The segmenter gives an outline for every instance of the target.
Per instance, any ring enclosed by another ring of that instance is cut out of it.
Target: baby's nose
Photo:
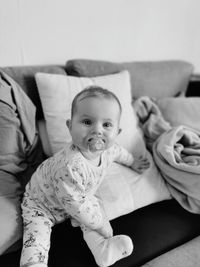
[[[97,134],[101,134],[103,129],[101,125],[102,124],[95,124],[93,130],[94,133]]]

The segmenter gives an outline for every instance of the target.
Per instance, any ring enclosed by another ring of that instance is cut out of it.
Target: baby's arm
[[[140,174],[150,166],[148,159],[142,156],[138,157],[135,157],[129,152],[124,148],[116,144],[116,145],[113,146],[113,152],[114,161],[132,168],[134,170]]]
[[[130,168],[134,161],[134,159],[133,155],[124,148],[121,146],[117,144],[114,144],[108,151],[108,156],[111,160],[124,165],[129,166]]]

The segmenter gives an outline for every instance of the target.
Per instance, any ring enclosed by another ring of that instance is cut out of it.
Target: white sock
[[[91,231],[87,230],[88,231],[83,231],[84,236],[84,240],[85,240],[93,255],[97,264],[101,267],[105,267],[109,266],[113,264],[117,261],[128,256],[132,253],[133,249],[133,244],[131,238],[125,235],[117,235],[107,239],[100,235],[95,231]]]

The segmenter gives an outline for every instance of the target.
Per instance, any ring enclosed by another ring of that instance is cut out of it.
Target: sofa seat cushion
[[[166,252],[167,252],[175,248],[192,239],[200,234],[200,216],[190,213],[185,210],[174,200],[161,201],[137,210],[125,216],[117,218],[111,222],[115,234],[127,234],[132,238],[134,246],[134,251],[130,256],[114,264],[113,267],[137,267],[142,265]],[[50,252],[49,267],[60,267],[64,265],[71,267],[92,267],[96,266],[93,258],[85,243],[82,239],[82,232],[77,228],[71,228],[69,221],[61,225],[57,225],[53,230],[52,237],[52,246]],[[70,240],[70,245],[66,244],[66,240]],[[79,255],[77,258],[77,251],[80,251]],[[67,258],[66,255],[66,245],[67,247]],[[60,239],[64,240],[62,243]]]

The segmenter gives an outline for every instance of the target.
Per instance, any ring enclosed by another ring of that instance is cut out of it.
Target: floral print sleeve
[[[117,144],[115,144],[107,151],[108,155],[108,156],[111,160],[127,166],[129,167],[133,164],[134,160],[134,159],[133,155],[124,148],[121,146]]]
[[[96,229],[102,226],[102,219],[101,210],[98,201],[95,196],[91,193],[88,185],[89,181],[85,171],[82,165],[80,169],[77,163],[77,166],[71,166],[68,163],[67,166],[64,166],[57,171],[54,178],[55,187],[55,191],[58,199],[63,207],[70,216],[75,219],[81,224],[83,224],[88,227],[92,229]]]

